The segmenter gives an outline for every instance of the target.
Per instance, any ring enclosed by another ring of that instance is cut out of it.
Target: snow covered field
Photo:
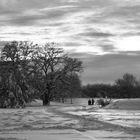
[[[80,111],[75,111],[67,112],[74,115],[85,116],[87,118],[95,118],[101,121],[103,121],[114,124],[126,127],[140,128],[140,111],[136,110],[127,111],[123,110],[116,110],[98,109],[99,110],[94,109],[96,110]]]
[[[101,121],[103,121],[114,124],[119,125],[126,127],[140,128],[140,99],[116,99],[109,105],[103,109],[98,109],[95,107],[94,106],[89,109],[85,110],[73,111],[69,112],[69,111],[67,112],[74,115],[85,116],[87,118],[92,118],[92,117],[97,119]],[[82,105],[86,103],[87,99],[82,99]],[[77,99],[77,104],[81,104],[80,103]],[[75,100],[74,101],[75,103]]]
[[[0,109],[0,131],[5,130],[16,130],[20,129],[24,130],[37,129],[42,129],[51,128],[58,127],[56,128],[64,127],[68,127],[68,125],[74,125],[78,123],[77,120],[75,120],[71,118],[66,118],[53,113],[48,111],[47,108],[43,107],[29,107],[31,108],[19,109]]]
[[[129,110],[127,105],[127,110],[123,108],[129,102],[123,101],[119,101],[115,104],[115,108],[113,103],[106,108],[102,109],[97,108],[94,106],[87,106],[84,110],[81,104],[76,105],[74,104],[64,104],[52,102],[51,106],[47,107],[39,106],[32,107],[28,107],[23,109],[0,109],[0,140],[39,140],[37,139],[44,140],[101,140],[140,140],[140,119],[139,100],[134,100],[135,108],[137,106],[136,111],[131,101],[131,106]],[[119,107],[121,103],[121,110]]]

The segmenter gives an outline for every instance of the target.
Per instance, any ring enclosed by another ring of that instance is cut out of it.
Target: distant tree
[[[8,92],[8,81],[9,81],[8,77],[10,76],[8,72],[8,68],[5,66],[7,66],[5,62],[4,64],[1,60],[0,62],[0,107],[4,108],[5,106],[6,108],[6,102],[8,102],[9,93]]]
[[[63,60],[65,60],[64,63],[64,68],[63,70],[65,74],[64,75],[68,78],[65,80],[65,84],[67,88],[67,92],[68,96],[71,100],[71,105],[72,103],[72,98],[77,96],[81,94],[80,91],[81,93],[81,82],[79,77],[78,74],[80,72],[83,70],[82,63],[82,62],[77,59],[73,58],[65,57],[67,58]]]
[[[66,75],[61,79],[59,79],[56,85],[55,93],[56,93],[54,97],[56,97],[59,101],[61,98],[63,103],[65,100],[65,98],[70,98],[71,100],[71,104],[72,102],[72,98],[79,97],[81,97],[81,82],[78,74],[74,73],[71,75]]]
[[[129,98],[133,97],[134,91],[135,87],[136,89],[137,83],[136,77],[131,74],[127,73],[123,75],[123,77],[116,80],[115,83],[119,90],[118,95],[119,93],[119,97],[128,98]]]
[[[81,82],[77,74],[73,73],[69,76],[68,83],[68,88],[67,89],[69,94],[68,97],[70,97],[71,101],[71,105],[73,103],[72,100],[72,98],[80,96],[81,92],[80,94],[81,90]]]
[[[110,97],[111,97],[111,88],[112,90],[111,85],[107,84],[95,84],[91,85],[83,86],[82,90],[84,95],[86,95],[88,97],[107,97],[105,96]]]

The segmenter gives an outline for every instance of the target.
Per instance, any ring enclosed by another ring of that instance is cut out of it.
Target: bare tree
[[[64,53],[63,49],[57,47],[57,44],[53,43],[48,43],[43,47],[41,47],[37,48],[36,53],[36,57],[34,62],[37,67],[38,69],[39,67],[39,71],[41,71],[43,75],[44,82],[45,88],[42,94],[43,105],[49,105],[50,103],[51,98],[53,97],[53,93],[52,92],[56,86],[56,82],[59,80],[63,79],[65,75],[69,74],[73,72],[80,72],[82,68],[82,62],[76,59],[70,58],[65,54]]]
[[[82,69],[82,62],[77,59],[71,58],[67,56],[61,48],[58,48],[57,44],[53,43],[48,43],[44,46],[40,46],[37,44],[34,45],[33,43],[25,42],[10,42],[12,43],[7,43],[2,50],[1,55],[0,64],[2,69],[0,72],[0,88],[2,92],[0,93],[6,93],[7,98],[4,99],[8,99],[8,103],[11,107],[18,106],[16,105],[21,106],[26,102],[30,101],[34,98],[37,98],[41,96],[42,102],[43,100],[43,105],[48,105],[50,104],[50,100],[53,98],[55,89],[56,88],[56,84],[58,81],[62,81],[66,78],[63,77],[68,77],[75,73],[79,73]],[[3,72],[5,72],[3,76],[1,76]]]
[[[31,44],[28,44],[28,42],[9,42],[11,43],[7,43],[2,50],[1,55],[1,65],[3,66],[4,76],[2,76],[2,80],[5,81],[5,85],[7,93],[8,104],[9,104],[8,106],[12,107],[19,106],[23,106],[25,102],[28,102],[29,98],[29,92],[30,88],[27,83],[27,75],[29,71],[30,56],[32,52]]]
[[[131,98],[133,93],[133,89],[137,86],[137,82],[136,77],[135,77],[131,74],[125,73],[127,74],[124,74],[122,78],[117,79],[115,82],[116,86],[119,88],[119,92],[118,95],[119,93],[121,98],[122,97],[127,98],[125,97],[130,98]]]

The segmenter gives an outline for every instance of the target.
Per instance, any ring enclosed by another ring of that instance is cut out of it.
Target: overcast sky
[[[125,72],[131,73],[140,78],[140,0],[0,0],[0,42],[2,45],[3,41],[21,40],[25,40],[39,42],[56,42],[67,51],[74,57],[80,58],[84,63],[85,70],[82,74],[82,80],[83,84],[100,82],[104,83],[112,83],[116,79],[122,76]]]

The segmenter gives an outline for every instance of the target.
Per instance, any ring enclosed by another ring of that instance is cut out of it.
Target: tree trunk
[[[50,104],[50,90],[49,89],[44,93],[43,98],[43,106],[51,105]]]
[[[50,105],[50,101],[46,100],[48,99],[43,99],[43,106],[47,106]]]
[[[47,94],[44,94],[43,101],[43,106],[50,105],[50,101]]]

